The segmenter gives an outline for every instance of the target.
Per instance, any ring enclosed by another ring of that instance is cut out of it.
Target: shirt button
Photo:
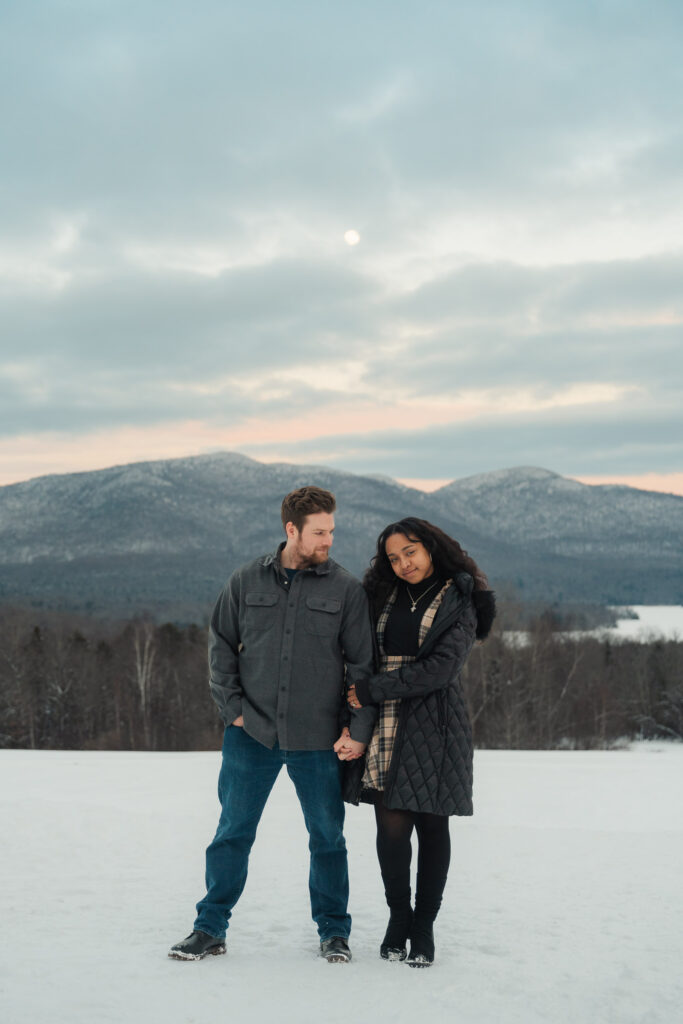
[[[290,635],[291,633],[291,629],[286,629],[285,631],[287,635]]]
[[[286,686],[282,686],[281,688],[281,692],[283,692],[283,693],[287,691],[287,687]]]
[[[283,656],[283,661],[284,661],[288,660],[288,656],[286,655]]]

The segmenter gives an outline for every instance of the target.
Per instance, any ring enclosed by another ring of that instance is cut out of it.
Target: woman
[[[380,705],[379,717],[366,757],[360,792],[347,793],[347,799],[374,803],[377,827],[377,852],[391,917],[379,953],[386,960],[406,960],[413,967],[428,967],[434,960],[433,924],[439,910],[450,861],[449,815],[472,815],[472,733],[460,680],[460,672],[475,639],[486,638],[495,615],[495,601],[484,574],[455,540],[425,520],[410,517],[387,526],[378,539],[377,551],[364,580],[375,624],[381,672],[349,689],[348,702],[354,709],[374,702]],[[411,905],[410,869],[412,829],[419,839],[415,907]]]

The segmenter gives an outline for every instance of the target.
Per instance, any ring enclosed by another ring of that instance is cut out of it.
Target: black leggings
[[[411,835],[414,827],[418,837],[418,853],[415,910],[423,918],[434,920],[438,912],[447,878],[450,859],[450,841],[448,817],[426,813],[387,809],[382,803],[376,803],[375,808],[377,827],[377,852],[388,905],[393,909],[398,909],[410,902]]]

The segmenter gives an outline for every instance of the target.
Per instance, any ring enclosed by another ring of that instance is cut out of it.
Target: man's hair
[[[292,522],[296,529],[300,532],[308,515],[320,512],[333,513],[336,508],[336,501],[334,495],[329,491],[313,486],[304,486],[286,495],[282,502],[281,511],[282,522],[285,529],[288,522]]]

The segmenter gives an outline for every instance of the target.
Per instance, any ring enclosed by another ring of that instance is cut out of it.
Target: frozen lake
[[[631,606],[630,610],[637,615],[637,618],[620,618],[614,628],[604,629],[596,631],[599,635],[605,635],[620,639],[633,639],[646,640],[651,638],[660,637],[668,639],[683,639],[683,606]]]
[[[362,1022],[497,1024],[668,1024],[678,1018],[683,1000],[680,866],[683,862],[683,744],[652,743],[617,752],[475,752],[475,818],[452,820],[453,862],[443,910],[436,924],[437,963],[423,972],[379,960],[378,947],[387,918],[375,856],[373,816],[369,808],[349,808],[347,826],[352,889],[353,963],[331,966],[319,960],[307,895],[307,839],[292,786],[283,774],[271,796],[252,855],[249,881],[228,933],[228,956],[187,964],[167,959],[167,947],[190,931],[194,903],[203,893],[203,851],[216,826],[218,753],[145,753],[0,751],[0,816],[2,824],[0,1001],[3,1024],[23,1024],[34,1019],[52,1024],[160,1024]]]
[[[666,606],[630,606],[626,609],[618,608],[613,609],[616,613],[623,612],[623,617],[618,618],[616,625],[612,627],[603,626],[592,630],[576,630],[561,634],[569,639],[590,636],[609,639],[613,641],[630,640],[645,642],[657,639],[683,640],[683,606],[678,605]],[[508,630],[503,633],[505,642],[519,647],[525,646],[529,640],[529,632],[517,630]]]

